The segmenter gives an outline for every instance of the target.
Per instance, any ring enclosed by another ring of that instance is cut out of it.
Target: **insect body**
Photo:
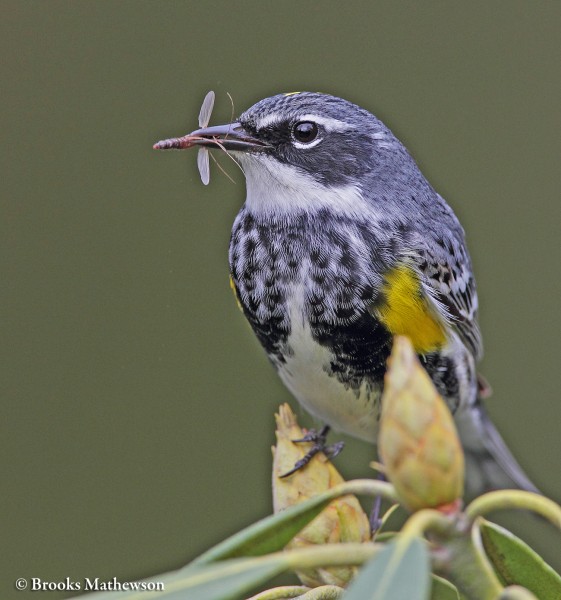
[[[202,139],[198,136],[189,134],[182,137],[163,140],[156,143],[153,147],[155,149],[186,149],[196,145]],[[200,128],[206,128],[210,119],[214,104],[215,99],[215,95],[214,91],[209,91],[204,99],[200,110],[198,122]],[[208,185],[210,177],[209,160],[209,153],[206,147],[200,145],[197,161],[199,171],[203,184]]]

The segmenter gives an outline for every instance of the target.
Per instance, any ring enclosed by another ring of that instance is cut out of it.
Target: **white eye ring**
[[[299,149],[308,149],[312,148],[316,146],[322,141],[322,137],[317,137],[313,142],[309,143],[303,143],[295,141],[293,141],[294,148],[295,147]]]

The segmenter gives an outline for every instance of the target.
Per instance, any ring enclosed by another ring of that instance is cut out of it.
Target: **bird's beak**
[[[267,148],[267,144],[249,135],[238,121],[230,124],[207,127],[196,130],[180,138],[173,138],[160,141],[154,145],[154,149],[182,149],[197,146],[201,146],[209,148],[218,148],[233,151],[250,152],[261,151]]]

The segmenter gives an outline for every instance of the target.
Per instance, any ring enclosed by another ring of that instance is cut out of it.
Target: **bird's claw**
[[[286,478],[307,465],[315,455],[322,451],[329,460],[330,460],[338,455],[342,450],[345,443],[341,441],[330,445],[326,444],[327,437],[330,427],[326,425],[318,432],[313,429],[309,430],[302,438],[293,440],[294,443],[311,443],[313,444],[309,451],[300,459],[295,463],[293,468],[280,476],[280,478]]]

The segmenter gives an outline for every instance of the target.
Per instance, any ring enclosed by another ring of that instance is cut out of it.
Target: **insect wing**
[[[198,122],[201,129],[208,125],[213,108],[215,99],[215,95],[214,91],[209,91],[206,95],[201,106]],[[199,150],[197,158],[197,163],[201,179],[204,185],[208,185],[210,178],[209,153],[207,149],[202,146]]]
[[[214,91],[209,91],[206,95],[201,106],[198,122],[200,128],[204,128],[208,125],[213,108],[215,99],[215,95]]]
[[[197,163],[201,179],[203,184],[207,185],[209,184],[210,176],[209,157],[209,153],[207,149],[203,147],[200,147],[198,152],[197,159]]]

